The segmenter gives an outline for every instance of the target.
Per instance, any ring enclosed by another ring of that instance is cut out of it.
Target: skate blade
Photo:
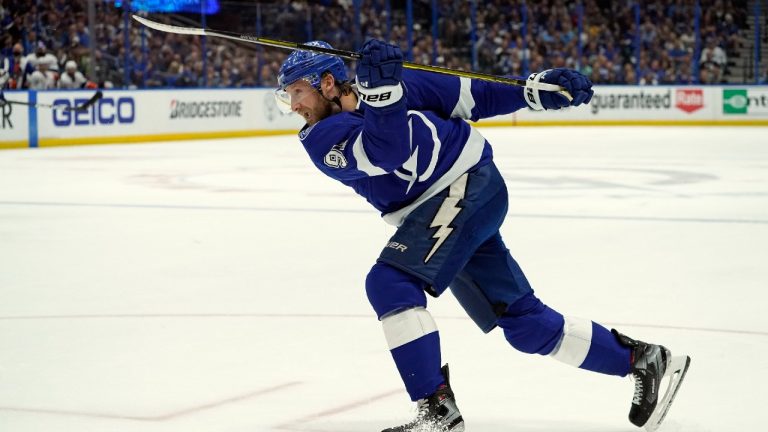
[[[688,370],[690,363],[690,357],[686,356],[671,357],[665,374],[665,378],[669,377],[667,389],[662,400],[657,405],[653,413],[644,427],[647,432],[652,432],[656,431],[664,419],[669,410],[683,380]]]

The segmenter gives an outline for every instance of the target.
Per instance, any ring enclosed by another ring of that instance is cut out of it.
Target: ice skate
[[[664,419],[684,378],[690,364],[690,357],[686,356],[672,357],[671,352],[663,346],[650,344],[632,339],[612,329],[612,331],[622,345],[632,348],[631,365],[631,373],[635,383],[635,390],[629,415],[629,420],[638,427],[643,427],[649,432],[655,431]],[[662,379],[669,377],[669,382],[665,392],[659,400]]]
[[[440,387],[435,393],[417,402],[418,413],[414,420],[404,425],[386,429],[381,432],[463,432],[465,428],[462,416],[457,406],[453,392],[450,386],[448,366],[446,364],[441,370],[445,380],[445,384]]]

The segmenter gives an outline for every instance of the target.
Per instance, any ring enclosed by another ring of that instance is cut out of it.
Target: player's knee
[[[545,305],[531,293],[525,296],[510,306],[498,321],[498,325],[503,328],[506,340],[516,349],[525,353],[547,355],[553,351],[562,336],[564,319],[562,315]]]
[[[386,264],[377,262],[368,273],[366,280],[366,291],[369,301],[379,318],[390,314],[394,312],[420,306],[426,308],[426,297],[423,289],[426,284],[417,278]]]

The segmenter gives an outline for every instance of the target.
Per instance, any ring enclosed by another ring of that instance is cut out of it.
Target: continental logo
[[[723,89],[723,113],[727,115],[744,115],[753,114],[768,115],[768,92],[744,89]]]
[[[242,101],[238,100],[234,101],[181,101],[173,98],[170,105],[170,119],[184,119],[207,118],[219,118],[242,117]]]

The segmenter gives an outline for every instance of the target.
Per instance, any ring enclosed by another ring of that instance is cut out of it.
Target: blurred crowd
[[[738,30],[746,28],[747,0],[700,0],[699,51],[696,51],[695,0],[647,1],[633,1],[587,0],[580,2],[557,0],[530,2],[519,0],[485,0],[473,11],[470,2],[454,0],[439,1],[438,37],[435,45],[432,35],[431,0],[415,0],[413,58],[418,63],[435,63],[441,66],[504,75],[522,76],[528,73],[556,67],[576,68],[598,84],[664,84],[723,83],[729,53],[738,52],[742,42]],[[388,38],[381,24],[383,1],[367,0],[363,20],[367,24],[365,37]],[[393,25],[389,37],[407,51],[405,22],[400,12],[392,12]],[[471,40],[476,48],[476,55],[473,59]],[[344,43],[343,35],[335,41]],[[475,24],[473,33],[472,18],[474,13]]]
[[[413,0],[412,47],[408,47],[408,20],[401,1],[363,0],[357,9],[353,0],[325,0],[310,2],[280,0],[257,3],[223,3],[219,16],[209,18],[228,30],[238,30],[291,41],[326,40],[339,49],[354,50],[367,38],[383,39],[400,45],[412,62],[504,75],[522,76],[530,72],[556,67],[576,68],[599,84],[678,84],[723,82],[729,56],[738,52],[742,43],[739,30],[746,28],[747,0],[702,0],[697,39],[695,0],[643,1],[585,0],[581,2],[504,0],[480,0],[475,11],[468,1],[438,0],[437,40],[433,38],[432,0]],[[0,87],[43,89],[55,88],[232,87],[274,86],[279,65],[288,53],[282,50],[212,38],[205,39],[150,31],[127,19],[124,13],[111,2],[96,1],[94,26],[88,26],[87,0],[0,0]],[[152,15],[165,22],[199,26],[199,16],[182,16]],[[355,34],[358,19],[361,31]]]

